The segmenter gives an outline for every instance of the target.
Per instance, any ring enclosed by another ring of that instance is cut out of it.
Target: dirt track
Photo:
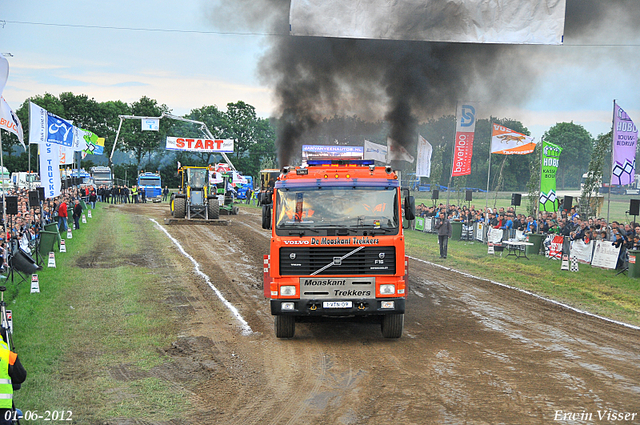
[[[268,251],[268,233],[261,229],[258,210],[241,209],[241,215],[228,217],[229,226],[177,225],[164,227],[200,265],[202,270],[248,323],[254,333],[243,335],[240,324],[203,279],[191,272],[178,282],[189,295],[168,300],[182,316],[182,333],[167,354],[174,356],[186,377],[178,383],[190,392],[195,409],[188,418],[188,423],[261,424],[377,424],[396,423],[419,424],[476,424],[609,423],[605,411],[628,412],[628,420],[616,423],[640,423],[640,332],[570,311],[522,293],[416,261],[410,261],[410,285],[404,335],[400,340],[385,340],[376,324],[340,322],[297,324],[295,340],[276,340],[268,304],[262,296],[262,255]],[[169,215],[167,204],[149,204],[118,207],[153,219],[162,224]],[[572,421],[562,415],[566,413],[575,413]]]

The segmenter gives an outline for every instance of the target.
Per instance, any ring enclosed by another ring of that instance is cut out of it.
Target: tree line
[[[124,179],[131,185],[139,171],[160,171],[164,183],[174,188],[179,183],[176,174],[177,164],[201,166],[222,161],[221,155],[211,153],[169,152],[165,150],[166,136],[203,137],[198,125],[176,120],[162,119],[159,131],[142,131],[140,120],[123,120],[113,165],[115,178]],[[276,132],[278,120],[257,117],[255,107],[242,101],[226,104],[226,112],[213,105],[191,110],[184,118],[204,122],[215,138],[234,139],[234,153],[229,155],[230,160],[242,174],[257,177],[260,169],[278,167],[276,156]],[[130,104],[120,101],[99,102],[83,94],[78,95],[66,92],[56,96],[47,93],[27,99],[16,112],[22,123],[28,141],[28,106],[30,101],[86,130],[105,138],[105,156],[99,157],[87,156],[82,162],[83,168],[105,163],[111,152],[120,120],[119,115],[157,117],[172,111],[169,107],[145,96]],[[454,178],[452,186],[486,188],[490,161],[491,173],[490,190],[525,191],[539,159],[536,154],[522,155],[490,155],[491,123],[496,123],[529,136],[529,130],[518,120],[492,117],[477,121],[474,142],[471,175]],[[585,128],[572,122],[557,124],[544,133],[544,139],[563,147],[557,177],[558,189],[579,187],[582,174],[587,172],[596,141]],[[362,145],[365,139],[385,145],[390,128],[385,121],[369,122],[354,116],[335,116],[325,119],[300,139],[299,144],[327,144]],[[419,133],[433,145],[431,177],[421,182],[448,186],[451,171],[455,133],[455,117],[451,115],[428,120],[418,125],[416,139]],[[24,152],[13,134],[3,133],[3,149],[6,154],[5,165],[10,172],[27,170],[29,166],[28,154]],[[31,169],[37,169],[37,149],[31,148]],[[405,171],[411,171],[416,166],[407,164]]]

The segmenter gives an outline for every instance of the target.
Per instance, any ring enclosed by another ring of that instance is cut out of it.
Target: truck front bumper
[[[362,316],[396,314],[403,314],[405,311],[405,298],[379,298],[377,299],[318,299],[314,300],[286,299],[270,299],[271,315],[317,316]]]

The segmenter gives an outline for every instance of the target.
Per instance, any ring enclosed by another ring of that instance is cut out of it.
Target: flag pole
[[[485,215],[488,208],[488,198],[489,194],[490,178],[491,164],[492,154],[492,150],[491,141],[490,139],[489,148],[489,162],[488,167],[487,186],[486,190],[485,209]],[[493,122],[491,122],[491,128],[493,132]]]
[[[3,257],[6,267],[8,267],[8,255],[6,242],[7,236],[6,206],[6,191],[4,175],[3,154],[3,148],[1,135],[2,131],[0,129],[0,172],[2,176],[2,215],[3,233],[2,240],[1,244]]]
[[[455,157],[456,137],[456,131],[454,131],[454,138],[452,152],[452,162],[451,173],[448,185],[447,192],[447,208],[449,207],[450,203],[450,194],[454,168],[455,161]],[[454,128],[457,129],[457,110],[458,102],[456,102]]]
[[[610,198],[612,186],[613,174],[614,151],[615,141],[614,143],[615,133],[614,135],[615,129],[615,113],[616,101],[614,98],[613,103],[612,126],[612,140],[611,157],[611,161],[610,174],[609,172],[610,179],[608,191],[607,208],[607,218],[606,220],[609,225],[610,209]]]

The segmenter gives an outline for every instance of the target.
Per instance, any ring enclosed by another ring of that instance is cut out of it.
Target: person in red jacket
[[[67,230],[67,220],[68,216],[67,209],[66,199],[63,198],[58,208],[58,225],[59,231],[63,232]]]

